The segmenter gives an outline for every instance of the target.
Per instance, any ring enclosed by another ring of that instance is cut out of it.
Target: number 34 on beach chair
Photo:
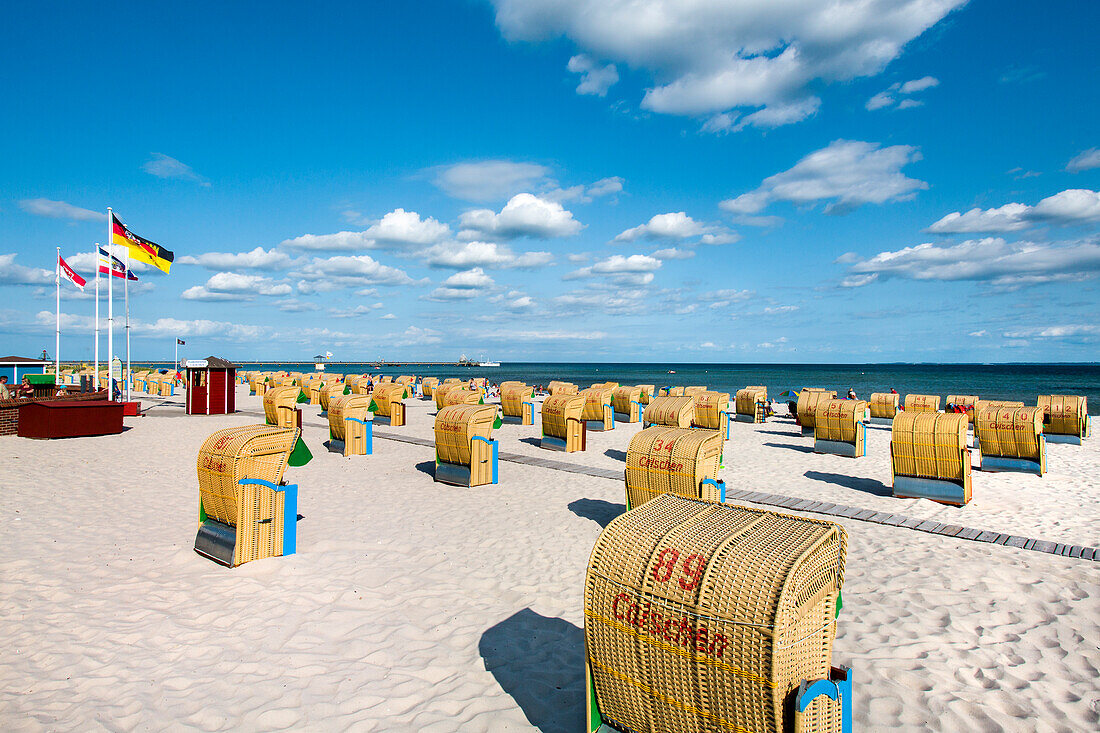
[[[599,536],[591,555],[585,581],[584,620],[587,733],[646,731],[736,731],[756,733],[849,733],[851,729],[851,671],[831,664],[846,553],[846,533],[839,524],[664,494],[614,519]]]

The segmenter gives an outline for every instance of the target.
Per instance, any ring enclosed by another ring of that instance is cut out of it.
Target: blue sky
[[[1095,3],[896,0],[785,3],[592,0],[324,4],[307,11],[290,4],[21,4],[10,8],[0,55],[5,108],[0,124],[0,351],[32,355],[54,347],[54,249],[90,278],[93,243],[105,241],[108,205],[136,232],[176,252],[170,276],[141,269],[132,300],[134,358],[165,358],[178,335],[192,356],[300,359],[328,350],[338,359],[452,359],[463,353],[506,360],[785,362],[1096,360],[1100,331],[1100,178]],[[63,359],[90,359],[93,299],[67,286],[63,291]]]

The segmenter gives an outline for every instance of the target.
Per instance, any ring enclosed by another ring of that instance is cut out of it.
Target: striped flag
[[[116,214],[111,213],[111,243],[129,248],[131,257],[137,260],[154,266],[168,274],[174,258],[174,253],[148,240],[133,233],[125,227]]]
[[[59,254],[58,257],[58,266],[60,274],[62,275],[82,291],[83,291],[86,284],[86,280],[74,271]]]
[[[123,278],[133,281],[137,281],[138,277],[130,270],[126,268],[125,264],[102,248],[99,248],[98,271],[101,274],[111,274],[116,277]]]

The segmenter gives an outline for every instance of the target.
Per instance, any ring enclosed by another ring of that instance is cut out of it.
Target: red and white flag
[[[83,291],[86,284],[86,280],[73,270],[59,254],[58,257],[58,264],[60,273],[82,291]]]

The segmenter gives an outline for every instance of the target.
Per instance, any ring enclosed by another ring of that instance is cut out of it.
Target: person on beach
[[[858,398],[853,388],[849,388],[846,399],[850,400],[854,400],[858,399]]]
[[[11,399],[11,394],[8,387],[8,378],[5,374],[5,376],[0,376],[0,399]]]
[[[33,386],[31,385],[27,376],[24,376],[18,389],[17,396],[20,398],[24,398],[28,399],[33,398],[34,394]]]

